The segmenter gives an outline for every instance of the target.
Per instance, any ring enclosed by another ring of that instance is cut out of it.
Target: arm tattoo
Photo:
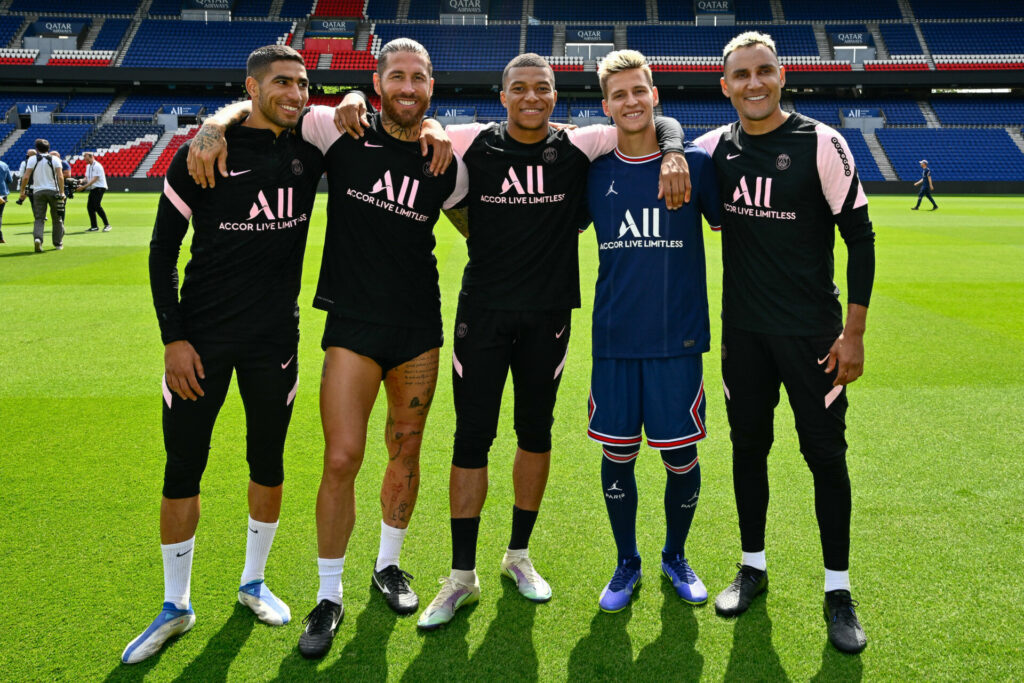
[[[450,209],[444,210],[445,215],[456,228],[464,237],[468,238],[469,234],[468,207],[459,209]]]
[[[204,125],[193,139],[191,146],[200,152],[215,147],[225,139],[215,128]]]

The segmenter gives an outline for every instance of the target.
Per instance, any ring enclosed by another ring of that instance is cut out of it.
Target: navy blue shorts
[[[595,358],[593,362],[589,408],[588,436],[599,443],[627,448],[634,447],[638,450],[642,441],[642,430],[646,432],[648,445],[659,450],[678,448],[696,443],[706,437],[702,355],[688,355],[670,358],[648,359],[619,359]]]

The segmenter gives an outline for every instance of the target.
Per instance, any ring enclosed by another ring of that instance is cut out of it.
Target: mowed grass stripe
[[[878,235],[878,277],[868,325],[866,375],[850,389],[849,463],[854,492],[852,569],[855,594],[871,644],[860,658],[843,657],[826,644],[820,604],[822,579],[810,475],[801,458],[784,392],[769,467],[773,488],[767,539],[772,589],[742,620],[725,621],[706,608],[683,607],[657,569],[664,528],[661,494],[665,473],[656,453],[645,447],[636,466],[641,497],[637,541],[644,558],[645,584],[631,609],[615,616],[597,613],[596,598],[611,572],[615,557],[599,484],[599,450],[585,435],[589,371],[589,315],[598,258],[592,232],[580,236],[583,309],[574,313],[571,350],[556,412],[552,475],[531,550],[556,592],[551,604],[526,603],[497,572],[507,539],[511,507],[512,401],[509,381],[491,464],[478,559],[484,593],[480,604],[437,634],[417,634],[413,619],[396,619],[368,586],[378,540],[380,479],[384,466],[382,404],[371,415],[366,459],[356,488],[359,511],[345,573],[346,618],[330,656],[317,664],[300,659],[294,647],[316,590],[314,505],[323,449],[317,406],[323,312],[311,308],[324,232],[324,197],[318,201],[303,277],[299,394],[286,448],[287,482],[281,524],[268,567],[268,582],[292,607],[294,622],[279,630],[263,626],[234,600],[246,542],[244,413],[233,387],[220,416],[203,485],[203,509],[192,581],[198,626],[156,658],[130,669],[117,664],[121,649],[154,617],[163,593],[156,521],[163,464],[159,385],[163,353],[150,299],[146,261],[156,195],[106,196],[114,232],[82,234],[84,207],[72,203],[72,229],[63,252],[32,253],[30,229],[8,223],[0,253],[0,480],[5,492],[0,528],[0,560],[6,627],[0,630],[0,669],[7,680],[322,680],[527,679],[564,680],[941,678],[1010,679],[1024,677],[1024,649],[1010,608],[1024,597],[1015,559],[1024,543],[1024,481],[1019,475],[1019,444],[1024,442],[1021,307],[1024,199],[937,197],[939,212],[909,212],[913,197],[872,197],[872,215]],[[717,351],[721,267],[719,237],[706,233],[713,342],[705,363],[710,438],[699,446],[704,486],[687,553],[713,595],[731,580],[739,550],[728,438]],[[402,559],[425,605],[449,564],[447,481],[453,432],[448,339],[423,447],[421,497]],[[464,240],[444,221],[435,229],[446,337],[451,335],[465,252]],[[837,282],[845,290],[845,250],[839,242],[836,255]]]

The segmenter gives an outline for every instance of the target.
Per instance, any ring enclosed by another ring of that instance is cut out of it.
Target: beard
[[[403,128],[411,128],[421,122],[426,111],[429,106],[429,99],[421,101],[418,107],[414,110],[399,109],[394,102],[395,98],[382,95],[381,104],[384,116],[393,123],[397,124]]]

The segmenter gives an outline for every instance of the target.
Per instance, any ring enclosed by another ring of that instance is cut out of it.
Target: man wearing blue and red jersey
[[[842,652],[857,653],[866,647],[866,637],[856,615],[849,582],[851,490],[846,461],[845,417],[847,405],[845,386],[862,375],[864,359],[863,337],[874,272],[874,236],[864,191],[846,142],[836,130],[801,114],[784,112],[779,104],[786,77],[770,36],[749,31],[734,38],[723,50],[722,90],[739,113],[739,120],[703,135],[697,141],[714,159],[723,205],[723,238],[722,371],[733,452],[733,481],[740,528],[742,559],[735,581],[715,598],[716,611],[723,616],[739,616],[767,586],[765,531],[769,494],[767,459],[773,443],[774,410],[784,384],[794,416],[801,451],[814,479],[815,503],[825,570],[823,610],[831,643]],[[847,316],[844,328],[838,288],[833,281],[836,226],[847,247]]]
[[[653,123],[653,110],[659,99],[644,55],[628,49],[609,53],[598,68],[605,109],[617,126],[617,148],[591,164],[588,181],[588,203],[598,242],[600,263],[594,303],[592,337],[593,366],[589,407],[589,436],[602,445],[602,486],[618,554],[616,569],[598,602],[604,612],[624,610],[641,578],[641,561],[636,542],[637,487],[633,469],[645,429],[649,446],[659,451],[667,472],[664,502],[667,529],[661,567],[682,600],[695,605],[707,601],[707,591],[685,558],[684,545],[699,499],[700,475],[696,443],[706,437],[702,355],[709,350],[709,321],[701,215],[715,230],[719,224],[720,204],[713,163],[705,150],[687,144],[685,151],[691,179],[691,202],[671,213],[657,196],[656,184],[661,158]]]

